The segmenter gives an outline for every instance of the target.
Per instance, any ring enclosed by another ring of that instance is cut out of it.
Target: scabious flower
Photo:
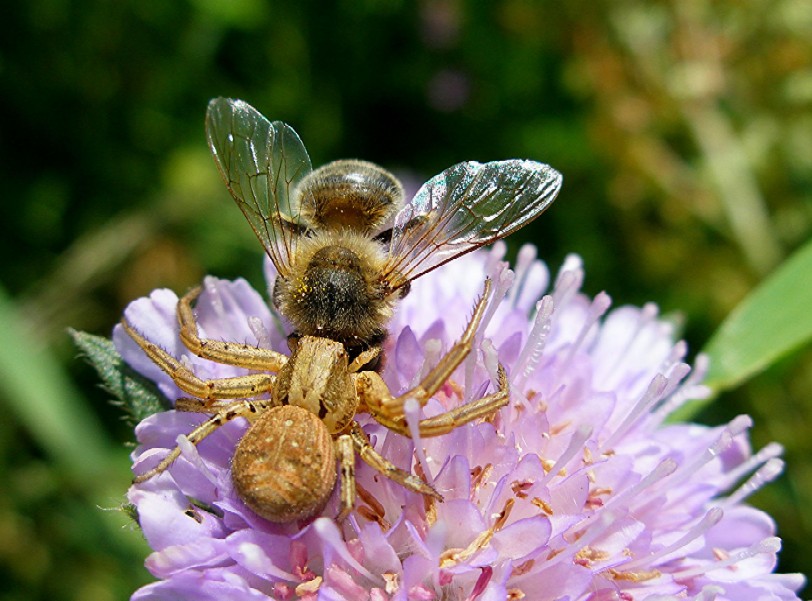
[[[771,517],[743,503],[745,496],[781,472],[780,447],[772,444],[753,454],[746,438],[751,419],[741,415],[720,428],[664,421],[679,405],[708,393],[701,383],[705,361],[699,357],[693,370],[685,363],[686,345],[674,340],[670,324],[658,318],[656,306],[611,308],[607,294],[591,299],[579,291],[584,273],[578,257],[568,258],[553,282],[531,246],[521,249],[514,274],[502,262],[503,247],[471,253],[417,280],[392,319],[382,375],[395,395],[417,383],[462,333],[487,275],[495,282],[474,352],[425,408],[406,403],[409,425],[492,391],[499,362],[508,370],[512,401],[491,419],[466,425],[440,437],[410,439],[387,430],[363,414],[357,416],[377,451],[400,467],[421,475],[445,497],[444,503],[421,497],[358,462],[359,501],[355,511],[342,524],[334,521],[339,505],[335,494],[319,516],[301,523],[273,524],[255,515],[235,494],[229,472],[231,454],[247,425],[240,418],[225,425],[194,447],[182,437],[208,417],[204,414],[167,411],[147,418],[135,429],[140,445],[132,455],[136,474],[152,467],[179,443],[183,452],[167,471],[130,489],[129,496],[152,552],[145,565],[158,580],[134,593],[133,600],[264,600],[475,601],[519,600],[619,601],[796,599],[804,577],[773,573],[780,544]],[[207,278],[196,309],[201,336],[285,349],[284,324],[248,284]],[[149,339],[166,349],[204,379],[240,375],[244,370],[199,359],[180,344],[175,314],[177,296],[160,289],[128,306],[125,317]],[[118,326],[113,337],[118,350],[131,366],[156,382],[168,399],[184,396]]]

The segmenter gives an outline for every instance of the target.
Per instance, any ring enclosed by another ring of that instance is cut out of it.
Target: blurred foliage
[[[702,351],[709,357],[709,368],[705,382],[712,390],[725,390],[734,387],[801,347],[812,339],[812,312],[808,311],[812,303],[812,286],[799,286],[812,272],[812,241],[797,251],[753,290],[729,315]]]
[[[107,335],[128,301],[161,285],[182,291],[209,273],[261,282],[260,247],[226,194],[205,146],[202,115],[213,96],[242,97],[270,117],[291,123],[301,135],[316,165],[335,158],[357,156],[384,164],[416,184],[459,160],[523,157],[548,161],[566,175],[564,193],[544,218],[511,238],[512,247],[531,239],[554,267],[570,251],[584,256],[589,293],[607,289],[619,304],[656,300],[666,313],[682,312],[691,348],[699,349],[741,298],[809,237],[812,221],[812,6],[803,0],[704,0],[571,2],[442,0],[411,3],[394,0],[283,3],[258,0],[108,1],[33,0],[4,6],[4,34],[0,40],[0,175],[4,197],[0,207],[0,281],[8,297],[2,312],[2,373],[25,376],[0,379],[2,479],[0,502],[0,599],[121,599],[150,578],[142,566],[147,549],[119,512],[99,510],[120,506],[128,482],[127,447],[133,433],[71,346],[67,326]],[[713,424],[744,411],[755,417],[754,445],[778,439],[787,447],[788,474],[752,499],[775,516],[785,542],[781,570],[812,573],[807,547],[812,528],[812,440],[804,434],[812,416],[812,353],[806,350],[789,357],[710,406],[703,418]]]

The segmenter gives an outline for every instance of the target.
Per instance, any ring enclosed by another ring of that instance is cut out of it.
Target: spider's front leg
[[[280,353],[269,349],[265,349],[243,343],[220,341],[200,338],[192,304],[202,292],[199,286],[189,291],[178,301],[177,312],[178,321],[180,326],[180,337],[185,346],[197,356],[223,364],[238,366],[251,370],[277,372],[287,363],[287,357]]]
[[[268,393],[272,391],[275,378],[271,374],[265,373],[205,380],[198,377],[189,369],[162,348],[146,339],[129,324],[126,320],[122,319],[122,324],[126,332],[142,349],[151,360],[161,369],[168,374],[179,388],[192,396],[205,401],[210,405],[212,401],[226,399],[242,399],[255,397],[263,393]]]
[[[418,384],[398,397],[394,397],[390,394],[382,397],[367,399],[372,403],[366,405],[372,415],[379,415],[386,419],[400,419],[403,415],[403,403],[410,398],[415,398],[423,407],[440,388],[471,352],[475,335],[484,315],[486,305],[491,286],[491,282],[489,278],[485,280],[483,293],[475,305],[471,319],[460,338]]]
[[[354,375],[360,406],[381,424],[406,436],[410,436],[403,409],[404,403],[412,397],[423,407],[472,351],[474,337],[483,317],[491,283],[487,278],[483,294],[475,305],[472,317],[461,337],[419,384],[397,397],[393,396],[386,385],[377,373],[366,371]],[[444,434],[463,424],[488,416],[509,402],[509,389],[507,377],[500,364],[498,368],[499,389],[494,393],[433,417],[419,421],[420,434],[424,436],[436,436]]]
[[[498,369],[499,389],[493,393],[432,417],[423,419],[418,422],[419,434],[424,437],[431,437],[443,435],[467,423],[488,417],[509,403],[509,384],[503,367],[499,364]],[[390,417],[375,411],[374,407],[381,403],[381,399],[392,404],[398,403],[403,404],[409,397],[409,393],[396,397],[392,396],[387,386],[376,372],[362,372],[355,377],[359,400],[375,420],[389,429],[411,438],[411,432],[404,416]]]

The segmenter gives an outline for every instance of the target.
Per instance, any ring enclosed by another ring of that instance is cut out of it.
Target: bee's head
[[[308,242],[288,277],[279,276],[275,283],[273,295],[276,308],[290,320],[298,334],[331,338],[352,347],[363,347],[379,343],[383,338],[387,322],[391,316],[394,303],[399,294],[387,294],[378,277],[385,257],[380,247],[368,238],[351,233],[344,232],[317,236]]]

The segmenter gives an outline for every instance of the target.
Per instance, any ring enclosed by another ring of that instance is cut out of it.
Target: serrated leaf
[[[95,368],[103,382],[105,389],[116,397],[134,421],[139,422],[150,415],[170,409],[172,404],[164,397],[153,383],[136,372],[126,364],[116,350],[110,339],[70,329],[69,333],[90,364]]]
[[[708,343],[703,352],[710,357],[710,367],[706,382],[716,392],[733,387],[766,368],[812,339],[812,243],[807,243],[752,292],[744,300],[729,316]]]
[[[120,506],[119,508],[132,522],[140,527],[140,519],[136,505],[131,503],[127,503]]]

